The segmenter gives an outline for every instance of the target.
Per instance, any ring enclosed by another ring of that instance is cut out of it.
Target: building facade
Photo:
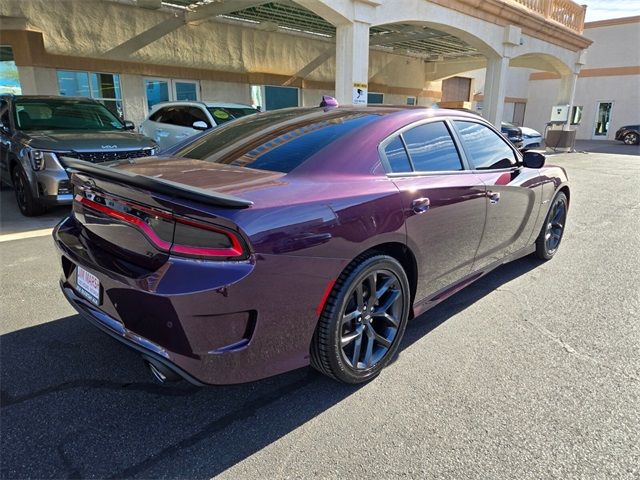
[[[298,105],[317,105],[323,94],[336,96],[341,103],[371,103],[429,105],[446,100],[481,100],[483,116],[498,124],[506,112],[510,118],[521,113],[522,96],[513,93],[508,73],[510,68],[529,69],[562,77],[552,95],[565,102],[573,96],[571,80],[580,69],[583,53],[591,43],[582,33],[585,9],[569,0],[403,0],[316,0],[278,1],[230,0],[219,2],[196,2],[192,0],[104,0],[82,1],[50,0],[0,0],[1,88],[19,90],[24,94],[75,95],[95,97],[129,120],[140,123],[155,103],[166,100],[214,100],[259,105],[266,109]],[[481,82],[445,82],[461,73],[484,68]]]

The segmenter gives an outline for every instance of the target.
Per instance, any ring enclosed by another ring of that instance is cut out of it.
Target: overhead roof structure
[[[249,6],[229,12],[232,3],[242,4],[243,2],[220,2],[216,0],[166,0],[154,0],[159,7],[181,10],[191,14],[208,9],[221,18],[284,31],[296,32],[328,39],[336,38],[336,27],[318,15],[290,0],[283,0],[267,2],[253,1],[248,0],[244,3]],[[429,28],[417,25],[401,24],[393,24],[370,28],[370,45],[375,48],[384,49],[435,60],[466,58],[478,56],[479,52],[468,44],[454,36]],[[227,7],[222,13],[216,14],[216,8]],[[146,3],[153,0],[142,0]]]

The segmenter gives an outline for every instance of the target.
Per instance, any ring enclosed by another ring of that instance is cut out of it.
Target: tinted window
[[[174,106],[172,107],[167,107],[162,109],[157,113],[161,114],[151,119],[158,122],[170,124],[178,126],[188,127],[192,127],[193,123],[197,121],[205,121],[209,127],[210,123],[202,110],[196,107],[190,106]]]
[[[299,166],[306,160],[333,142],[377,119],[378,115],[374,114],[339,111],[328,113],[321,113],[316,110],[306,115],[298,109],[246,117],[217,128],[191,145],[177,152],[176,156],[205,160],[210,162],[287,173]]]
[[[444,122],[433,122],[415,127],[403,133],[403,136],[410,156],[416,171],[424,171],[428,172],[437,171],[453,171],[462,170],[462,165],[457,150],[449,132]]]
[[[218,125],[225,123],[228,121],[248,115],[253,114],[258,112],[257,110],[249,107],[244,108],[236,107],[207,107],[209,111]]]
[[[57,98],[47,99],[24,99],[15,101],[15,122],[18,129],[23,130],[120,130],[124,128],[120,120],[103,105],[97,102]]]
[[[194,122],[198,121],[202,121],[206,123],[208,127],[211,127],[210,121],[204,111],[200,108],[192,106],[188,108],[188,114],[192,117],[193,121],[188,126],[192,126]]]
[[[461,121],[454,121],[462,139],[467,156],[473,168],[479,170],[508,168],[516,164],[516,158],[513,151],[502,137],[484,125],[478,123]]]
[[[412,169],[408,156],[401,139],[398,135],[391,142],[387,144],[384,150],[386,158],[387,158],[391,172],[410,172]]]
[[[149,119],[152,121],[157,122],[162,122],[162,120],[163,116],[167,109],[168,108],[163,108],[159,109],[151,115],[150,115]]]

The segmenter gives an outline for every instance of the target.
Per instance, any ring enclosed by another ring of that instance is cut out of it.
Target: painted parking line
[[[33,230],[24,232],[20,232],[0,235],[0,243],[3,242],[18,240],[46,236],[52,234],[53,228],[47,228],[45,229]]]

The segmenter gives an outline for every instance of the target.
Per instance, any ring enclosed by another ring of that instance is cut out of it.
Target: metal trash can
[[[568,152],[574,150],[576,137],[576,130],[559,130],[549,129],[546,135],[545,142],[546,148],[555,151],[566,151]]]

